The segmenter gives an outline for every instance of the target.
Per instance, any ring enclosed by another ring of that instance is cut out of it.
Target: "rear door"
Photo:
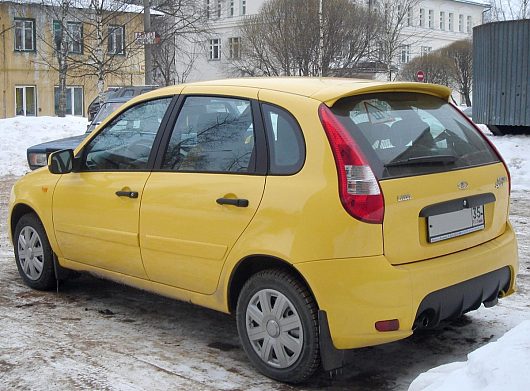
[[[504,233],[508,212],[509,188],[506,169],[495,152],[484,138],[459,111],[443,100],[432,96],[414,93],[381,93],[348,98],[338,102],[332,109],[357,140],[368,158],[381,187],[385,202],[385,210],[383,228],[384,254],[392,264],[406,263],[435,257],[459,251],[483,243]]]
[[[250,222],[260,203],[265,184],[265,154],[259,149],[264,147],[263,137],[253,99],[257,95],[252,91],[238,91],[240,97],[230,97],[214,95],[216,91],[210,90],[192,95],[189,86],[176,122],[168,137],[166,150],[160,155],[160,171],[152,173],[145,186],[140,215],[140,242],[143,261],[149,278],[156,282],[209,295],[215,291],[223,262],[231,248]]]

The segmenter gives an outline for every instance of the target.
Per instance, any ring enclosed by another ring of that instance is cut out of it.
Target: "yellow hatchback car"
[[[342,366],[344,350],[404,339],[418,328],[431,327],[484,305],[496,305],[497,299],[513,293],[518,265],[516,238],[508,220],[510,184],[509,172],[500,155],[478,129],[449,102],[450,90],[441,86],[418,83],[389,83],[351,79],[259,78],[192,83],[160,89],[134,98],[112,115],[76,149],[52,153],[48,167],[30,173],[16,183],[11,193],[9,222],[19,273],[26,284],[35,289],[50,289],[70,271],[83,271],[153,292],[235,315],[242,345],[254,367],[273,379],[294,383],[306,380],[319,366],[328,371]]]

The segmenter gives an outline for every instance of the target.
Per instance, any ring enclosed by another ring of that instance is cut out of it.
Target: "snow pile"
[[[522,135],[516,135],[494,136],[485,124],[479,124],[478,127],[495,145],[508,165],[512,178],[512,190],[526,190],[530,189],[530,158],[524,154],[529,150],[530,142],[530,136]]]
[[[526,320],[508,332],[497,341],[486,345],[469,354],[467,362],[456,362],[440,366],[422,374],[415,379],[409,387],[409,391],[461,390],[472,391],[495,391],[499,390],[524,391],[529,390],[530,380],[530,320]]]
[[[5,119],[0,119],[0,175],[12,175],[19,176],[30,170],[27,163],[26,151],[28,147],[48,141],[82,134],[86,131],[87,119],[80,117],[67,117],[63,118],[55,117],[17,117]]]

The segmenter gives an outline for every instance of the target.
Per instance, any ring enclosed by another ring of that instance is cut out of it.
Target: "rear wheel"
[[[266,270],[253,275],[243,287],[238,300],[237,309],[237,325],[240,338],[248,357],[255,367],[265,375],[276,380],[292,383],[299,383],[310,377],[320,364],[319,349],[317,309],[315,301],[309,292],[298,280],[288,273],[277,270]]]
[[[40,290],[48,290],[55,286],[56,282],[53,266],[53,253],[42,224],[35,214],[26,214],[20,218],[16,226],[14,236],[15,254],[16,262],[19,273],[26,284],[32,288]]]

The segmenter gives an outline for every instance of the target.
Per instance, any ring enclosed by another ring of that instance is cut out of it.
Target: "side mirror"
[[[65,149],[51,153],[48,159],[48,167],[49,171],[53,174],[66,174],[71,172],[73,168],[73,150],[69,149]]]

